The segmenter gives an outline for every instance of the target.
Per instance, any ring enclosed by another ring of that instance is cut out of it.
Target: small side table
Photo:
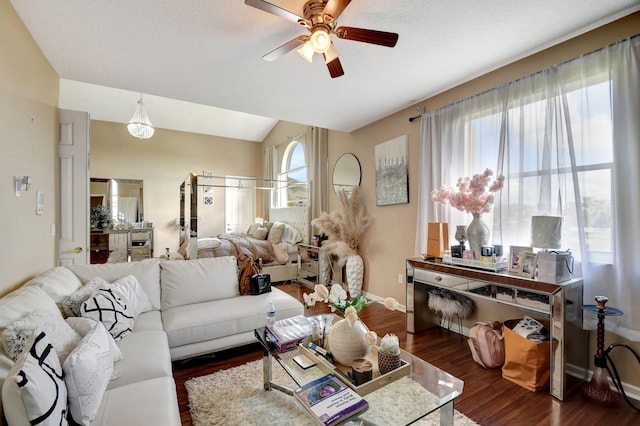
[[[308,287],[312,288],[317,284],[322,284],[327,285],[332,282],[342,282],[341,277],[336,274],[333,262],[333,256],[320,250],[322,247],[301,243],[297,245],[298,251],[297,278],[298,283],[302,284]]]

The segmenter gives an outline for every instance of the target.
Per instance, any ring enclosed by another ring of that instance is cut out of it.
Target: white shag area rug
[[[262,361],[256,361],[209,375],[191,379],[185,382],[193,426],[222,425],[311,425],[316,424],[309,414],[293,397],[276,390],[268,391],[263,390]],[[391,425],[404,423],[404,419],[398,418],[398,413],[409,413],[413,407],[425,405],[425,398],[432,400],[436,398],[410,379],[405,377],[385,387],[382,395],[379,390],[365,396],[371,407],[365,414],[367,418],[364,424]],[[274,382],[292,388],[296,387],[295,383],[278,363],[274,361],[272,375]],[[439,413],[437,411],[415,423],[424,426],[439,425]],[[454,425],[478,425],[455,409],[454,418]],[[353,423],[360,425],[359,421]]]

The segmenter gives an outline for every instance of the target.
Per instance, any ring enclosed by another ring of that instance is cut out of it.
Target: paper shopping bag
[[[507,379],[531,391],[538,391],[549,387],[550,379],[550,358],[551,344],[548,340],[541,343],[537,343],[526,338],[512,331],[513,327],[521,320],[508,320],[504,322],[503,330],[505,350],[505,360],[502,370],[502,374],[503,378]]]

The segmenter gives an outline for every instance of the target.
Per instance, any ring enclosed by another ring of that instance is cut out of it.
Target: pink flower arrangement
[[[458,179],[457,185],[458,191],[449,186],[443,185],[440,189],[432,191],[431,196],[433,201],[444,204],[448,204],[457,209],[463,211],[470,213],[488,213],[495,200],[494,193],[502,189],[504,185],[504,175],[500,175],[491,183],[492,170],[487,169],[481,174],[476,174],[471,178],[467,177]]]

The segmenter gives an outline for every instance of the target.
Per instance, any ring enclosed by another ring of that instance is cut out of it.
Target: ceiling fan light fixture
[[[330,35],[326,28],[322,27],[317,27],[319,28],[314,29],[311,35],[309,40],[314,51],[318,53],[325,53],[330,47],[332,45]]]
[[[310,41],[306,41],[303,45],[303,46],[297,49],[297,51],[307,62],[312,63],[313,56],[315,52],[315,51],[312,46]]]
[[[127,128],[131,135],[140,139],[147,139],[152,137],[154,133],[154,128],[150,121],[142,100],[142,95],[141,95],[134,112],[133,116],[129,122]]]

